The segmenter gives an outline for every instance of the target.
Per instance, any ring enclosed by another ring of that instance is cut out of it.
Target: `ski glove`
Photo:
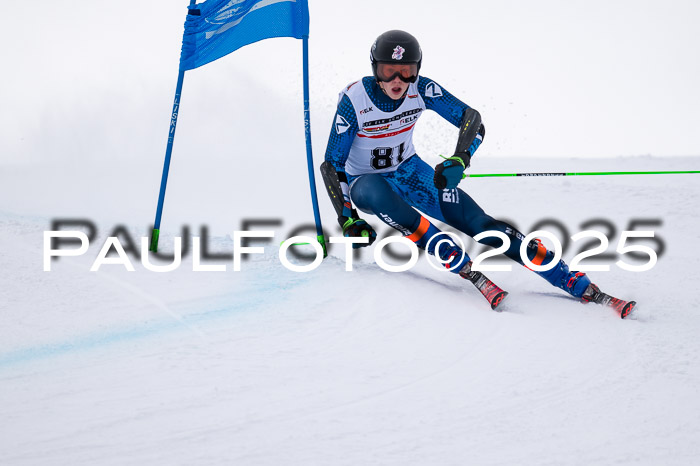
[[[435,187],[440,190],[447,189],[455,189],[463,177],[463,173],[466,167],[469,166],[470,157],[467,153],[461,156],[454,156],[437,165],[435,169],[434,180]],[[464,160],[462,160],[466,158],[466,164]]]
[[[362,219],[356,218],[349,218],[344,223],[342,227],[343,229],[343,235],[346,237],[369,237],[369,243],[353,243],[353,248],[356,249],[371,245],[376,239],[376,232],[367,222]]]

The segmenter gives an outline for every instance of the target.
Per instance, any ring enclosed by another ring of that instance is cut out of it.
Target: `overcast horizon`
[[[695,26],[700,18],[700,4],[688,1],[673,1],[662,9],[651,2],[554,2],[434,2],[429,7],[418,1],[404,1],[400,12],[383,3],[359,1],[337,14],[338,3],[310,0],[310,68],[312,133],[315,161],[321,162],[339,90],[346,84],[371,73],[367,52],[376,35],[393,27],[407,30],[419,38],[425,55],[421,72],[481,112],[488,131],[479,156],[604,157],[644,155],[700,156],[700,140],[694,134],[700,122],[697,109],[700,105],[700,33]],[[140,160],[154,158],[162,162],[176,78],[187,1],[152,0],[139,6],[139,15],[113,2],[74,1],[69,8],[51,1],[14,4],[14,16],[31,19],[32,27],[14,21],[1,30],[4,61],[13,65],[0,90],[2,135],[0,165],[60,164],[67,161]],[[272,130],[289,143],[285,150],[304,155],[301,91],[301,41],[287,38],[262,41],[186,74],[175,150],[188,158],[201,153],[226,160],[231,152],[274,151],[266,136]],[[452,127],[429,112],[416,129],[416,145],[420,154],[430,157],[453,149],[455,135]]]

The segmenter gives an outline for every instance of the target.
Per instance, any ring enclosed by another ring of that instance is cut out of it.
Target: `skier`
[[[371,62],[373,74],[349,85],[341,92],[321,171],[345,237],[368,237],[369,241],[356,247],[372,244],[376,238],[376,231],[359,216],[353,205],[363,212],[375,215],[429,253],[440,258],[448,270],[474,282],[486,280],[494,287],[489,294],[481,290],[495,309],[506,294],[478,272],[472,270],[470,257],[452,241],[440,241],[449,238],[421,213],[447,224],[472,237],[482,232],[494,230],[502,232],[511,240],[505,255],[521,264],[520,247],[525,236],[509,224],[492,218],[466,193],[457,187],[465,170],[486,135],[479,113],[458,99],[430,78],[419,75],[423,54],[415,37],[405,31],[393,30],[381,34],[371,47]],[[416,154],[412,139],[415,123],[425,110],[432,110],[460,129],[454,155],[432,168]],[[606,295],[583,273],[570,271],[564,260],[545,272],[535,272],[556,287],[585,302],[601,302]],[[527,244],[527,256],[535,265],[547,265],[554,259],[554,252],[548,250],[536,239]],[[495,247],[501,246],[501,240],[495,237],[487,237],[480,242]]]

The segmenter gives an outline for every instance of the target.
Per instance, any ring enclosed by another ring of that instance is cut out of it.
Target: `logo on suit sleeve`
[[[339,114],[337,114],[335,122],[335,127],[337,134],[341,134],[347,131],[350,125],[349,124],[346,119]]]
[[[432,98],[441,97],[443,94],[441,89],[435,82],[431,81],[426,85],[426,89],[425,93],[426,97]]]

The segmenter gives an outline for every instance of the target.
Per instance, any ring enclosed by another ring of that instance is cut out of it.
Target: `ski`
[[[591,302],[612,308],[623,319],[630,315],[634,310],[636,306],[636,301],[627,301],[619,299],[605,293],[601,292],[599,288],[595,285],[591,283],[584,293],[583,300],[586,302]]]
[[[508,294],[489,279],[481,272],[471,270],[471,261],[459,273],[460,276],[474,284],[475,286],[487,300],[490,304],[492,309],[500,312],[499,306]]]

